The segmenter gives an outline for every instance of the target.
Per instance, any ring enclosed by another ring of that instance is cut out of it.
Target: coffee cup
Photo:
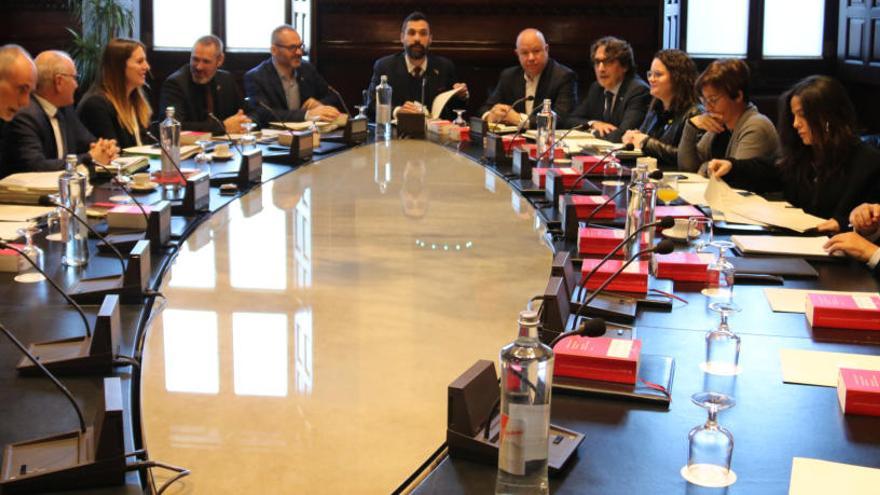
[[[137,173],[132,175],[134,181],[134,185],[140,187],[144,187],[150,185],[150,174],[145,172]]]
[[[216,144],[214,148],[214,155],[224,157],[230,155],[229,145],[224,143]]]

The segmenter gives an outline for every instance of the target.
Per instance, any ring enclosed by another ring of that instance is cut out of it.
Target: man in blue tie
[[[64,168],[64,159],[67,154],[76,154],[80,163],[89,165],[95,162],[106,166],[119,153],[115,141],[95,138],[82,124],[74,110],[74,94],[78,86],[75,64],[67,53],[53,50],[40,53],[36,58],[37,78],[36,88],[29,103],[17,112],[7,129],[5,173],[32,171],[56,171]]]

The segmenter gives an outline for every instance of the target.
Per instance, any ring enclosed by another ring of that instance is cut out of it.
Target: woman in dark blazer
[[[880,203],[880,152],[858,139],[855,110],[843,87],[838,81],[826,76],[810,76],[800,81],[780,98],[778,128],[781,140],[781,155],[775,162],[772,157],[737,160],[713,160],[709,162],[709,171],[717,177],[722,177],[733,186],[759,192],[782,191],[787,201],[811,214],[830,219],[817,227],[820,232],[836,233],[847,229],[850,212],[861,203]]]
[[[694,87],[697,76],[697,70],[693,60],[684,52],[673,48],[656,52],[647,75],[652,99],[645,119],[638,130],[628,130],[621,139],[624,144],[632,143],[635,147],[641,149],[644,155],[656,158],[661,168],[673,169],[677,167],[678,144],[681,138],[683,128],[688,119],[699,113]]]
[[[145,47],[140,41],[130,39],[117,38],[110,41],[104,49],[100,71],[94,84],[78,106],[77,111],[81,121],[95,137],[117,140],[118,147],[123,148],[142,145],[142,134],[149,124],[152,111],[143,90],[150,67],[146,59]]]

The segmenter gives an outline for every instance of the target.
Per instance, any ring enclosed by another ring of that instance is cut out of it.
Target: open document
[[[712,177],[709,181],[704,194],[706,200],[713,211],[714,217],[716,209],[724,218],[726,222],[761,225],[769,225],[786,228],[802,233],[822,223],[825,219],[808,214],[783,202],[771,202],[758,195],[754,194],[744,196],[735,191],[725,181]]]

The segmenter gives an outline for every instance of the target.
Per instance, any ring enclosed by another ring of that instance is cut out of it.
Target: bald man
[[[73,106],[75,92],[78,87],[76,65],[67,53],[53,50],[40,53],[35,60],[37,71],[36,88],[29,103],[17,112],[7,129],[6,155],[8,159],[4,173],[44,171],[63,170],[66,154],[77,154],[79,163],[107,165],[119,153],[114,140],[96,139],[80,121]]]
[[[526,120],[533,110],[542,104],[543,100],[549,98],[560,123],[564,120],[575,106],[577,97],[576,82],[576,75],[574,71],[549,57],[549,46],[540,30],[528,28],[520,32],[516,40],[515,52],[519,60],[519,66],[510,67],[501,72],[497,86],[481,108],[480,113],[490,122],[499,122],[511,125],[517,125]],[[535,97],[532,101],[522,101],[529,96]]]
[[[29,97],[31,92],[35,87],[37,75],[33,61],[27,51],[18,45],[11,44],[0,47],[0,171],[5,162],[3,156],[5,132],[4,123],[12,119],[17,111],[29,103]]]

